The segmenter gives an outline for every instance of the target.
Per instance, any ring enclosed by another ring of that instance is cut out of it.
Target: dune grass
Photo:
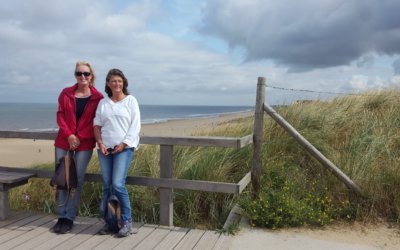
[[[278,108],[277,111],[308,140],[357,184],[364,194],[363,198],[356,197],[349,192],[344,185],[314,159],[292,138],[270,118],[265,114],[262,175],[261,179],[262,189],[260,199],[253,199],[251,193],[251,185],[240,195],[178,190],[174,190],[174,222],[176,226],[214,228],[221,228],[231,208],[237,203],[242,207],[244,215],[256,226],[272,228],[307,225],[326,225],[336,221],[373,220],[379,219],[399,224],[400,206],[400,90],[393,89],[381,92],[370,92],[363,95],[339,97],[329,101],[315,101],[295,104]],[[227,182],[237,182],[251,169],[252,159],[252,145],[238,150],[234,149],[175,146],[174,151],[174,178]],[[32,179],[29,184],[12,190],[11,203],[13,208],[54,212],[53,193],[47,180]],[[128,186],[131,197],[134,216],[134,220],[157,224],[159,219],[159,206],[158,189],[138,186]],[[159,146],[143,145],[136,154],[129,175],[159,177]],[[244,118],[209,128],[195,135],[220,136],[244,136],[253,132],[253,118]],[[98,216],[98,207],[101,196],[101,185],[97,183],[85,183],[79,214],[83,216]],[[98,161],[94,156],[87,172],[99,172]],[[51,170],[54,166],[37,166]]]

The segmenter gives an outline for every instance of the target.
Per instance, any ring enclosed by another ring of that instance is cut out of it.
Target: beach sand
[[[0,138],[0,166],[15,167],[30,167],[38,164],[54,162],[54,140],[48,140],[16,139],[6,139]],[[221,123],[245,117],[252,116],[254,112],[241,112],[205,118],[182,119],[153,124],[146,124],[142,126],[141,135],[144,136],[189,136],[192,134],[205,128],[214,126]]]

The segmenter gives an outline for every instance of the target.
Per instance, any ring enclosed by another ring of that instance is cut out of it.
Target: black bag
[[[114,195],[110,191],[110,195],[106,200],[102,200],[101,204],[100,205],[100,214],[104,220],[107,224],[111,232],[116,233],[122,228],[121,217],[121,209],[119,199]]]
[[[64,190],[68,193],[66,200],[63,204],[58,204],[58,206],[64,206],[68,201],[70,194],[74,199],[77,186],[77,177],[76,164],[74,156],[71,156],[69,150],[66,155],[66,156],[62,157],[57,163],[56,161],[55,171],[53,176],[50,181],[50,185],[52,186],[57,194],[57,190]],[[54,198],[57,200],[57,197]]]

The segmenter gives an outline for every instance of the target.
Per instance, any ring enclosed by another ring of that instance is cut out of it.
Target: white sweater
[[[107,148],[112,148],[121,143],[126,143],[128,148],[138,148],[140,139],[139,134],[141,127],[140,112],[138,103],[135,97],[129,95],[119,102],[114,102],[108,97],[106,97],[99,102],[94,120],[94,125],[101,126],[101,131],[102,141]]]

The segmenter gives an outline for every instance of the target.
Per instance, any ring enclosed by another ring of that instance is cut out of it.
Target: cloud
[[[400,75],[400,58],[397,58],[392,64],[394,71],[394,75]]]
[[[148,28],[156,22],[162,23],[164,18],[176,18],[172,13],[160,15],[163,11],[161,1],[120,1],[114,2],[98,0],[88,0],[84,5],[78,0],[62,1],[33,0],[29,2],[16,1],[0,5],[0,53],[3,59],[0,63],[0,99],[5,102],[14,100],[56,102],[58,94],[62,88],[70,85],[75,81],[73,74],[75,62],[79,60],[89,61],[94,67],[98,76],[96,84],[103,91],[104,78],[108,70],[115,67],[123,70],[129,79],[131,91],[144,103],[160,102],[168,104],[204,104],[204,100],[212,98],[214,104],[236,105],[253,102],[256,78],[266,67],[262,65],[235,65],[224,55],[207,50],[197,43],[176,39],[175,34]],[[184,24],[179,22],[172,30],[180,30]],[[19,93],[11,98],[7,93],[11,91]],[[123,7],[117,4],[123,3]]]
[[[255,0],[251,1],[243,0],[210,0],[204,10],[203,24],[199,29],[202,33],[218,37],[226,41],[233,47],[244,47],[247,53],[246,60],[253,61],[268,59],[272,60],[279,65],[286,66],[292,71],[306,71],[318,68],[325,68],[349,64],[366,54],[373,52],[390,55],[400,53],[400,1],[392,0],[349,1],[345,0],[311,0],[293,1],[289,0],[273,1]]]
[[[90,61],[97,73],[96,87],[103,91],[105,75],[110,68],[119,68],[124,71],[130,82],[129,88],[142,104],[165,104],[254,105],[257,77],[265,75],[268,84],[289,88],[336,92],[355,91],[354,87],[364,87],[361,75],[367,77],[367,87],[394,82],[393,69],[398,73],[399,63],[393,61],[397,59],[397,32],[399,23],[395,1],[348,1],[330,0],[272,1],[250,0],[221,1],[173,0],[169,1],[153,0],[117,1],[95,0],[80,1],[76,0],[54,0],[8,1],[0,0],[0,101],[55,102],[61,89],[74,83],[73,71],[76,60]],[[318,93],[310,94],[273,90],[268,90],[268,100],[272,103],[305,98],[321,98]]]
[[[360,90],[366,90],[368,87],[369,78],[367,76],[359,75],[354,75],[350,81],[350,84],[353,89]]]

